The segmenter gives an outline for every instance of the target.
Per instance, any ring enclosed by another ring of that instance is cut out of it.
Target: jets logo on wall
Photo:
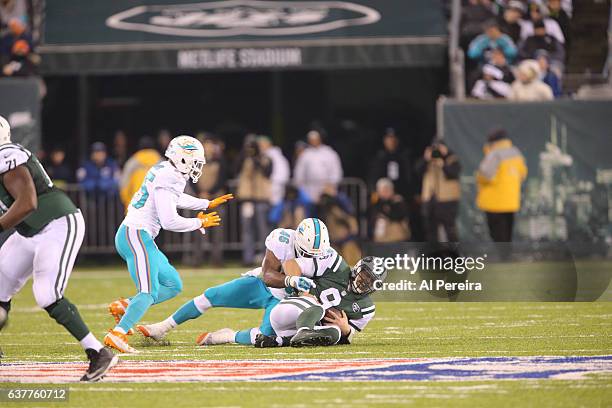
[[[345,27],[371,24],[380,20],[380,13],[373,8],[351,2],[339,1],[269,1],[247,0],[230,0],[185,4],[163,5],[142,5],[117,13],[106,20],[107,26],[117,29],[187,37],[222,37],[243,35],[260,36],[272,36],[295,35],[325,32]]]

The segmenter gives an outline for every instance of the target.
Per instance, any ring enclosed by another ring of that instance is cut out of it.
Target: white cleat
[[[205,332],[199,335],[196,340],[196,344],[201,346],[225,344],[234,343],[235,339],[236,331],[228,328],[224,328],[213,332]]]
[[[164,326],[163,322],[147,325],[136,325],[136,329],[145,337],[151,338],[157,341],[161,341],[167,333],[167,331]]]

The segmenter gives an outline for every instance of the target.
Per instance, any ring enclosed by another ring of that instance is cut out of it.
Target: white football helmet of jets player
[[[317,218],[307,218],[302,220],[296,229],[296,232],[294,238],[294,246],[297,257],[316,257],[325,253],[330,247],[329,233],[325,224]]]
[[[165,152],[165,156],[169,159],[180,172],[190,177],[193,183],[197,183],[202,173],[203,166],[206,162],[204,149],[202,144],[196,139],[190,136],[184,135],[180,135],[171,140]]]
[[[0,145],[11,143],[11,136],[10,125],[9,123],[4,117],[0,116]]]

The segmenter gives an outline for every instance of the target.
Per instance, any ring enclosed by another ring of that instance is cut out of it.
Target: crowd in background
[[[459,159],[441,139],[428,146],[416,161],[403,147],[394,129],[388,127],[383,134],[381,148],[366,165],[369,170],[366,182],[369,196],[367,212],[358,214],[353,201],[339,188],[343,177],[342,160],[336,151],[325,142],[325,130],[310,130],[304,139],[296,143],[291,161],[266,135],[249,134],[245,136],[241,151],[232,157],[226,153],[224,141],[211,133],[201,131],[195,135],[204,145],[207,162],[202,176],[196,185],[188,184],[189,192],[202,198],[211,199],[231,191],[235,194],[239,206],[240,234],[243,245],[242,260],[245,265],[256,264],[262,254],[260,244],[273,227],[295,228],[303,218],[315,216],[321,218],[328,227],[332,243],[351,262],[360,258],[360,232],[359,217],[366,215],[368,219],[368,235],[372,241],[381,243],[406,241],[455,242],[460,240],[457,223],[461,190],[460,183],[461,165]],[[163,158],[163,154],[172,137],[168,130],[160,130],[156,139],[144,137],[139,140],[137,148],[131,152],[126,132],[116,131],[110,148],[101,142],[92,143],[89,157],[75,171],[67,164],[65,151],[58,147],[39,155],[53,181],[61,187],[76,183],[92,199],[120,199],[127,210],[133,195],[140,187],[148,170]],[[488,167],[480,175],[479,184],[485,194],[493,194],[495,199],[485,199],[481,209],[487,213],[508,212],[506,208],[494,208],[496,202],[503,201],[504,190],[486,193],[496,186],[496,165],[490,164],[496,154],[488,157]],[[511,146],[505,133],[499,132],[488,140],[487,153]],[[212,263],[221,263],[223,255],[219,245],[212,245]],[[213,243],[223,242],[223,232],[219,230],[209,233]],[[494,224],[490,232],[494,240],[511,240],[509,233],[494,234]],[[520,193],[520,184],[512,191]]]
[[[541,101],[550,100],[562,96],[562,79],[571,37],[570,29],[572,8],[572,0],[509,0],[505,1],[483,0],[467,0],[463,6],[461,18],[461,45],[466,51],[466,77],[468,90],[472,97],[480,99],[505,99],[524,101]]]
[[[37,74],[37,68],[40,63],[40,59],[39,55],[35,53],[31,30],[31,22],[29,16],[28,3],[24,0],[0,0],[0,77],[21,77],[35,75]]]

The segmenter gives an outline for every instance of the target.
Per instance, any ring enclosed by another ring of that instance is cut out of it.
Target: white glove
[[[285,287],[291,287],[303,292],[308,292],[312,287],[316,287],[316,285],[312,279],[306,277],[300,276],[289,276],[285,277]]]

